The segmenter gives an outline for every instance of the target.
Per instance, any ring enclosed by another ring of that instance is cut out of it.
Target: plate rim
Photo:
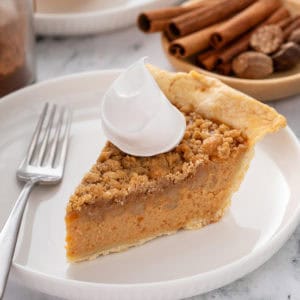
[[[33,19],[36,33],[45,36],[77,36],[98,34],[123,29],[133,25],[138,12],[144,9],[153,9],[162,6],[162,1],[158,0],[148,0],[141,3],[138,2],[127,5],[118,5],[114,7],[101,10],[101,9],[92,10],[87,12],[65,13],[49,13],[35,12],[33,15]],[[165,0],[166,4],[171,6],[175,4],[180,0]]]
[[[159,0],[147,0],[147,2],[143,3],[141,3],[137,2],[132,5],[126,7],[125,5],[119,5],[115,7],[106,9],[77,13],[48,13],[34,12],[34,19],[40,20],[44,19],[51,20],[64,20],[69,21],[67,20],[81,19],[93,17],[98,16],[103,16],[111,14],[118,13],[127,12],[131,10],[138,9],[146,5],[152,5],[162,2]],[[177,0],[173,0],[174,4]]]
[[[170,287],[174,285],[178,288],[182,288],[190,282],[196,282],[200,283],[204,278],[213,278],[217,276],[223,276],[230,272],[231,276],[221,283],[215,285],[210,289],[205,289],[206,292],[210,290],[220,287],[246,275],[263,264],[280,249],[294,231],[300,220],[300,203],[287,222],[263,245],[254,251],[228,264],[210,271],[181,278],[152,282],[126,283],[99,283],[87,281],[82,281],[74,279],[68,279],[46,274],[13,262],[12,271],[13,278],[16,279],[21,276],[23,279],[23,284],[41,291],[45,291],[41,287],[35,283],[40,282],[51,282],[60,286],[70,287],[76,285],[81,287],[92,288],[124,290],[129,287],[136,291],[142,288],[155,288],[163,286]],[[25,92],[28,93],[32,92],[36,89],[44,88],[48,86],[70,80],[77,80],[83,77],[87,79],[95,77],[111,75],[120,73],[122,69],[109,69],[105,70],[84,72],[68,75],[61,76],[47,80],[42,81],[31,86],[26,87],[10,94],[2,98],[0,102],[0,110],[2,105],[21,95]],[[288,137],[300,156],[300,144],[298,139],[288,125],[286,128],[282,129]],[[27,277],[25,281],[22,275]],[[34,281],[35,285],[31,286]]]

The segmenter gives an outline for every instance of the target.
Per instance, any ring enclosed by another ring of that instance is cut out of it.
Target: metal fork
[[[51,105],[46,103],[36,127],[26,157],[20,165],[17,171],[17,178],[22,181],[26,182],[0,235],[0,299],[2,299],[7,281],[9,272],[13,257],[17,240],[19,230],[28,198],[33,187],[37,184],[56,184],[61,181],[63,175],[68,144],[68,140],[71,122],[71,115],[69,110],[65,108],[58,109],[56,105]]]

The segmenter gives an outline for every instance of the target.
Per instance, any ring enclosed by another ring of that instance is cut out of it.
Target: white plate
[[[30,199],[20,235],[12,272],[15,278],[22,283],[43,292],[70,299],[179,299],[208,291],[233,281],[256,268],[272,256],[283,244],[294,230],[299,220],[300,206],[300,188],[299,181],[300,159],[300,150],[298,142],[292,131],[288,128],[266,138],[257,146],[256,154],[241,188],[234,196],[230,210],[220,222],[195,231],[182,231],[177,234],[157,239],[124,252],[99,258],[93,261],[70,265],[65,260],[64,242],[65,230],[64,221],[65,207],[69,197],[82,176],[95,161],[98,154],[105,141],[99,119],[99,103],[102,95],[114,78],[118,75],[118,71],[104,71],[70,76],[38,84],[10,95],[0,100],[0,172],[1,192],[0,229],[4,223],[21,187],[15,179],[15,171],[24,154],[39,113],[45,100],[70,106],[74,112],[74,121],[71,135],[70,148],[64,180],[58,187],[39,187],[35,189]]]
[[[95,0],[36,0],[37,11],[34,16],[36,33],[44,35],[76,35],[91,34],[114,30],[129,26],[135,23],[137,16],[141,11],[165,6],[169,6],[179,2],[176,0]]]

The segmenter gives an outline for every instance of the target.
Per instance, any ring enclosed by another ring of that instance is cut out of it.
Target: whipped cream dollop
[[[103,129],[106,136],[113,144],[126,153],[137,156],[151,156],[166,152],[172,149],[179,144],[185,132],[186,124],[184,115],[174,106],[170,102],[163,93],[147,68],[145,64],[145,57],[132,65],[119,76],[113,83],[103,97],[101,105],[101,116]]]

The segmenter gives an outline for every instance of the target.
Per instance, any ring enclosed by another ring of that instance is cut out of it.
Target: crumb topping
[[[79,210],[82,205],[95,203],[97,201],[108,201],[112,200],[122,203],[127,195],[133,192],[150,193],[167,184],[178,182],[194,174],[198,166],[209,161],[216,161],[225,160],[240,147],[244,147],[246,139],[240,130],[234,129],[224,124],[219,124],[215,122],[202,118],[199,113],[182,111],[185,115],[187,127],[183,138],[179,145],[169,152],[149,157],[137,157],[129,155],[123,152],[111,143],[107,143],[96,163],[92,168],[85,176],[73,195],[70,199],[69,208]]]

